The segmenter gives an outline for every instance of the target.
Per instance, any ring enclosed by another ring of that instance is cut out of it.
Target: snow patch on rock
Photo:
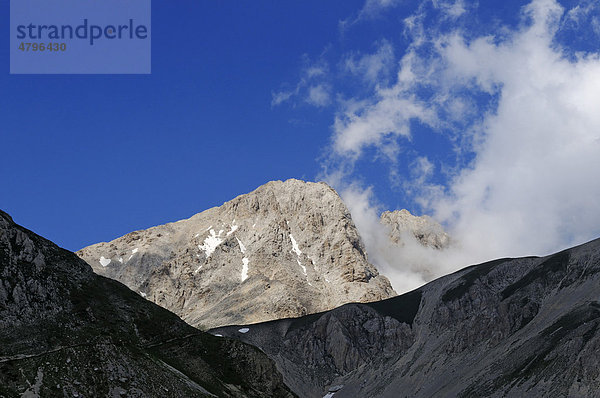
[[[207,258],[211,256],[219,245],[221,244],[223,240],[220,237],[223,231],[224,230],[220,230],[218,234],[215,233],[214,229],[210,229],[210,233],[205,239],[202,245],[198,245],[198,248],[206,253]]]
[[[227,232],[227,236],[228,236],[234,233],[239,227],[240,226],[236,225],[236,220],[234,219],[232,223],[232,225],[230,231]]]
[[[236,239],[240,248],[240,249],[243,255],[244,253],[245,255],[246,249],[245,245],[241,242],[239,238],[236,237]]]
[[[248,272],[249,260],[247,257],[243,257],[242,262],[241,282],[244,282],[248,277]],[[247,253],[246,252],[246,248],[239,238],[236,237],[239,246],[242,253],[243,254]]]
[[[300,256],[302,253],[297,243],[292,234],[289,235],[292,245],[292,250],[297,254],[295,255]]]
[[[302,253],[296,241],[292,235],[292,234],[289,235],[292,245],[292,251],[297,255],[297,259],[296,260],[298,264],[302,269],[305,276],[307,275],[306,267],[301,263],[300,258],[300,257]]]
[[[249,262],[248,258],[244,257],[242,260],[243,264],[243,266],[241,274],[241,281],[244,282],[248,277],[248,270]]]

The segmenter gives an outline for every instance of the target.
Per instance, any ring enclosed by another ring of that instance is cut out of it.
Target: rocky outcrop
[[[120,283],[94,274],[89,266],[75,255],[15,224],[7,214],[0,210],[0,397],[108,397],[122,396],[141,397],[240,397],[293,396],[272,361],[256,348],[234,340],[208,335],[188,325],[172,313],[142,298]]]
[[[350,304],[321,314],[254,325],[242,325],[215,329],[211,332],[233,337],[256,345],[275,360],[289,386],[301,396],[312,397],[406,397],[519,397],[596,396],[600,388],[600,361],[596,355],[600,346],[600,239],[550,256],[498,260],[467,268],[436,280],[412,292],[380,302],[364,304]]]
[[[118,280],[148,299],[176,313],[192,325],[204,328],[228,324],[247,323],[305,315],[334,308],[349,302],[366,302],[384,299],[396,295],[386,277],[381,276],[373,265],[368,262],[364,247],[348,210],[335,191],[324,183],[309,183],[295,180],[269,182],[247,195],[242,195],[218,207],[207,210],[186,220],[131,233],[107,243],[101,243],[82,249],[77,254],[91,265],[96,273]]]
[[[411,235],[423,246],[440,250],[449,247],[451,241],[449,236],[443,229],[441,225],[428,216],[414,216],[408,210],[402,209],[403,210],[386,211],[381,214],[380,221],[383,225],[387,226],[389,230],[389,238],[394,244],[402,246],[407,235]]]
[[[418,292],[375,303],[363,304],[348,304],[330,311],[299,318],[279,320],[259,324],[232,326],[213,329],[211,333],[237,338],[258,347],[276,361],[287,385],[301,397],[321,397],[341,383],[344,377],[365,366],[375,369],[383,363],[404,353],[414,344],[415,336],[411,326],[420,304],[421,296]]]

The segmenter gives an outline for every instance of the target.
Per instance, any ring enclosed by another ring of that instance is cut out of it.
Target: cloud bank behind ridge
[[[336,187],[348,205],[363,237],[372,261],[391,278],[395,288],[400,292],[413,288],[433,278],[470,264],[497,258],[545,254],[600,236],[600,179],[597,175],[600,168],[600,59],[598,49],[572,49],[564,36],[583,30],[598,35],[597,22],[598,6],[584,1],[568,10],[555,0],[535,0],[513,12],[518,23],[472,28],[477,3],[438,0],[422,2],[414,13],[403,19],[403,31],[409,43],[402,54],[385,39],[373,43],[374,52],[345,54],[340,63],[345,73],[360,74],[366,94],[351,97],[338,92],[334,106],[330,154],[324,162],[323,178]],[[442,254],[409,242],[402,250],[388,246],[385,229],[378,224],[378,216],[383,209],[376,196],[377,183],[360,176],[361,161],[374,154],[389,177],[389,184],[397,184],[421,210],[443,224],[455,242],[455,246]],[[413,146],[423,129],[444,136],[456,160],[450,164],[435,153]],[[398,175],[396,165],[401,161],[409,165],[410,173]],[[366,7],[373,7],[378,2],[367,2]]]

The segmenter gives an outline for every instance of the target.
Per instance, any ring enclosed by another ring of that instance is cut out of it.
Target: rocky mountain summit
[[[208,335],[188,325],[172,313],[142,298],[117,281],[96,275],[86,263],[73,254],[15,224],[8,214],[0,211],[0,397],[237,397],[294,396],[283,382],[272,361],[256,348],[234,340]]]
[[[444,231],[442,226],[430,217],[426,216],[414,216],[407,210],[403,209],[394,211],[386,211],[381,214],[380,223],[389,228],[389,237],[392,243],[400,246],[404,245],[403,241],[409,234],[416,238],[418,242],[424,246],[440,250],[449,247],[451,241],[449,235]]]
[[[331,309],[349,302],[367,302],[380,300],[396,295],[389,282],[368,262],[364,247],[347,208],[335,191],[324,183],[312,183],[295,180],[269,182],[248,194],[242,195],[220,206],[207,210],[188,219],[131,233],[107,243],[98,243],[76,253],[92,266],[97,273],[120,281],[146,298],[176,313],[191,325],[205,328],[231,324],[250,323],[309,314]]]
[[[600,239],[549,256],[498,260],[470,267],[431,282],[419,289],[384,301],[365,304],[348,304],[324,313],[257,324],[216,328],[212,333],[233,337],[257,346],[275,360],[287,384],[299,395],[305,397],[538,397],[596,397],[600,388],[600,360],[597,354],[600,349]]]

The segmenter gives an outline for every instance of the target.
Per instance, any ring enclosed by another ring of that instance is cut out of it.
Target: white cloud
[[[574,18],[575,11],[568,13],[554,0],[534,0],[523,9],[523,24],[516,28],[503,28],[501,32],[474,38],[458,29],[444,31],[424,25],[422,14],[405,20],[413,41],[400,61],[395,83],[376,85],[369,97],[344,101],[335,116],[332,139],[333,155],[342,166],[335,173],[337,186],[351,210],[373,262],[392,279],[395,287],[401,291],[468,264],[498,257],[544,254],[597,237],[600,232],[600,180],[596,174],[600,167],[600,58],[598,53],[578,54],[575,58],[566,56],[554,39],[567,18]],[[431,250],[413,247],[400,253],[388,246],[377,220],[380,209],[371,190],[359,189],[360,185],[344,183],[353,179],[354,165],[369,149],[375,149],[393,159],[400,153],[399,146],[410,146],[415,121],[447,136],[459,152],[470,152],[474,157],[448,177],[444,187],[429,182],[433,165],[422,153],[412,161],[414,199],[446,226],[459,245],[442,256]],[[451,3],[436,1],[438,8],[447,5],[446,16],[465,17],[466,7],[460,2]]]
[[[277,106],[282,104],[299,98],[306,103],[318,107],[323,107],[331,104],[331,88],[328,82],[329,76],[329,67],[327,63],[321,59],[314,63],[309,60],[307,56],[303,56],[305,65],[301,72],[300,79],[293,89],[286,89],[272,92],[272,97],[271,106]]]
[[[355,224],[360,232],[371,262],[377,265],[378,270],[389,279],[397,293],[409,291],[437,277],[455,270],[454,264],[463,260],[461,251],[455,248],[445,251],[441,251],[422,246],[411,233],[402,236],[403,246],[393,245],[388,236],[389,230],[379,222],[379,215],[384,208],[376,201],[371,187],[365,188],[355,183],[345,187],[340,193],[341,197],[350,210]]]
[[[595,16],[597,11],[600,6],[595,0],[586,0],[577,5],[571,9],[566,13],[565,19],[565,23],[573,23],[577,24],[584,23],[587,18],[591,16]]]
[[[272,99],[271,104],[272,106],[276,106],[281,104],[289,100],[296,92],[296,90],[291,90],[293,91],[283,91],[273,92],[272,95]]]
[[[389,74],[394,65],[395,58],[393,47],[389,41],[384,40],[377,44],[377,50],[371,54],[365,54],[355,53],[348,56],[343,64],[346,70],[355,75],[359,76],[368,84],[375,85],[387,80]]]
[[[308,66],[305,70],[305,73],[306,79],[310,79],[327,75],[328,71],[328,68],[326,64],[320,63],[321,64],[312,65]]]
[[[366,0],[363,6],[357,14],[353,17],[340,21],[339,26],[342,31],[349,28],[353,25],[360,22],[374,19],[382,15],[385,11],[398,6],[403,2],[400,0]]]
[[[600,100],[600,62],[597,55],[587,56],[572,62],[563,57],[560,49],[554,47],[552,40],[563,10],[554,0],[533,1],[525,10],[533,19],[533,25],[514,33],[512,39],[497,45],[487,37],[468,43],[455,36],[447,44],[441,56],[447,61],[447,75],[465,80],[474,79],[482,90],[497,88],[500,99],[495,113],[489,114],[483,122],[485,138],[477,150],[475,162],[452,179],[449,194],[431,200],[430,205],[437,217],[448,223],[467,249],[479,259],[509,255],[543,254],[593,237],[600,232],[600,210],[593,201],[600,193],[600,180],[594,176],[600,165],[600,114],[596,111]],[[487,238],[480,238],[483,231]]]
[[[571,29],[582,39],[588,41],[596,41],[600,35],[600,3],[596,0],[582,0],[579,4],[568,11],[565,16],[562,28],[568,31]],[[581,34],[581,28],[589,28],[595,37],[590,37]]]
[[[330,88],[324,84],[319,84],[315,86],[311,86],[308,90],[308,95],[306,101],[310,104],[319,107],[323,107],[329,105],[331,102]]]
[[[359,12],[359,16],[370,17],[376,16],[380,13],[389,8],[398,6],[402,2],[399,0],[366,0],[364,6]]]
[[[377,101],[359,109],[345,109],[336,116],[334,126],[333,147],[336,153],[354,160],[358,158],[367,146],[374,146],[384,153],[391,146],[395,145],[394,137],[402,136],[408,138],[410,137],[410,119],[418,119],[428,124],[433,117],[424,103],[416,102],[414,98],[398,96],[385,89],[378,93]],[[394,155],[398,152],[393,150],[390,154]]]

